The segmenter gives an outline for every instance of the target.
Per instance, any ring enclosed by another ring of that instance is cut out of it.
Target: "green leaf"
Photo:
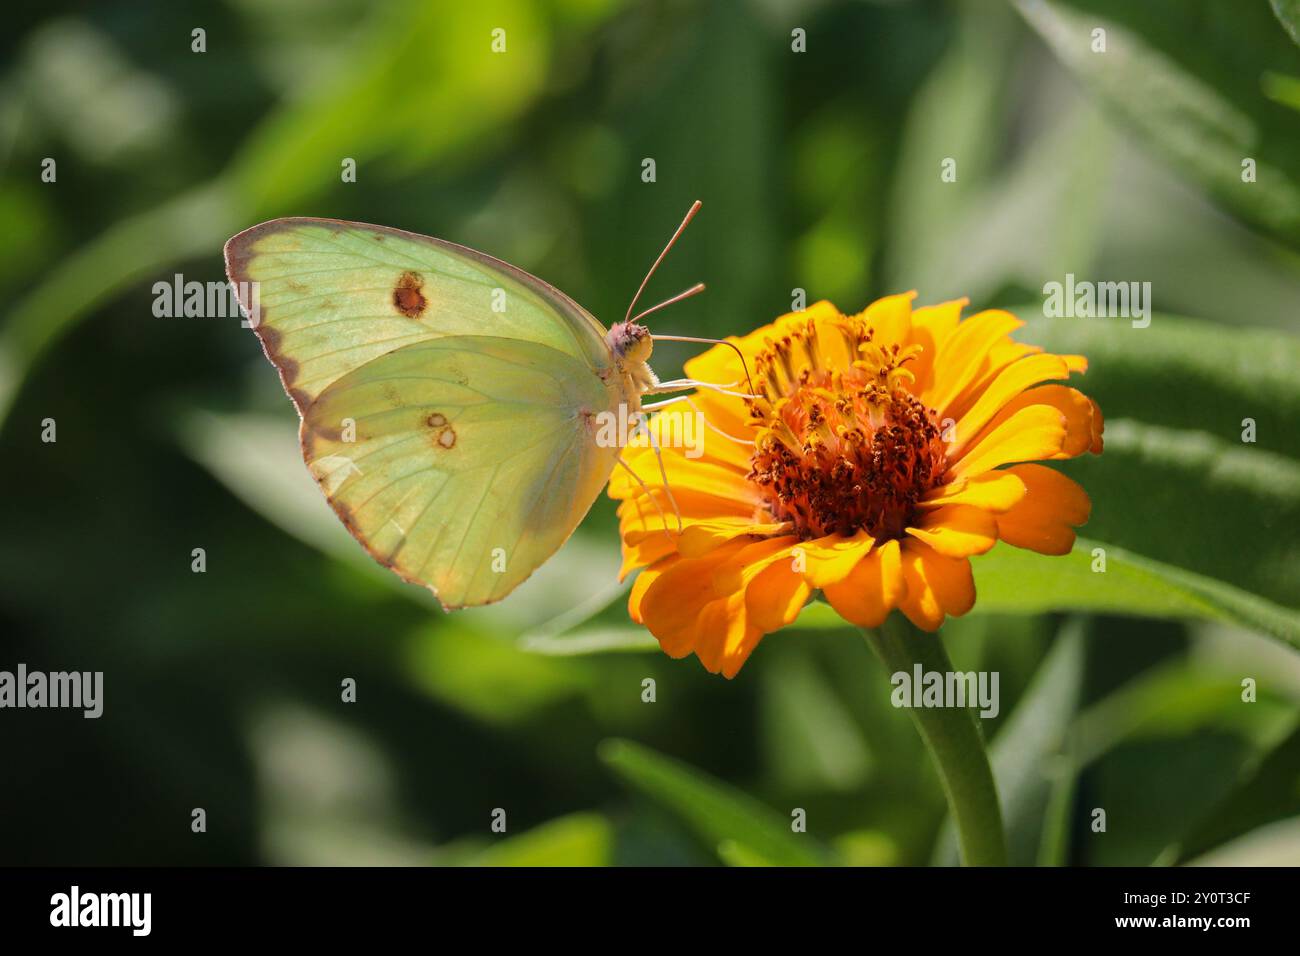
[[[733,840],[723,840],[717,847],[718,856],[727,866],[736,867],[769,867],[775,865],[772,861],[743,844]]]
[[[1274,14],[1285,28],[1287,32],[1296,43],[1300,45],[1300,0],[1270,0]]]
[[[1170,853],[1172,859],[1180,861],[1211,851],[1211,857],[1219,854],[1211,849],[1219,845],[1226,852],[1230,841],[1250,838],[1246,832],[1284,818],[1300,816],[1300,726],[1296,726],[1273,748],[1260,754],[1239,782],[1235,790],[1209,813],[1192,832],[1186,835]]]
[[[1079,95],[1044,118],[1016,116],[1013,134],[1004,101],[1009,72],[1017,62],[1015,21],[1002,8],[961,3],[958,32],[950,48],[914,100],[908,116],[896,169],[885,291],[920,289],[926,302],[965,296],[978,303],[995,295],[1010,282],[1036,285],[1038,276],[1083,270],[1096,249],[1112,136],[1095,108]],[[1011,135],[1027,139],[1024,147],[1008,155],[997,146]],[[956,178],[945,182],[939,164],[954,161]]]
[[[1294,867],[1300,864],[1300,815],[1263,826],[1184,864],[1188,866],[1233,867],[1283,866]]]
[[[1125,0],[1015,0],[1016,6],[1056,55],[1107,107],[1146,137],[1167,159],[1242,218],[1293,243],[1300,242],[1300,131],[1291,113],[1265,96],[1260,84],[1263,71],[1300,73],[1300,54],[1261,4],[1147,0],[1141,4]],[[1243,182],[1243,159],[1256,160],[1255,182]],[[1094,51],[1093,30],[1105,29],[1105,52]]]
[[[1300,650],[1300,612],[1285,608],[1230,585],[1082,537],[1068,556],[1050,557],[1000,544],[986,555],[972,559],[978,598],[973,613],[1039,613],[1047,611],[1081,611],[1238,622]],[[1093,572],[1093,549],[1105,548],[1105,572]]]
[[[1084,532],[1099,541],[1125,547],[1146,557],[1212,577],[1275,602],[1293,604],[1300,593],[1300,545],[1293,532],[1300,526],[1300,461],[1200,432],[1172,430],[1120,419],[1109,424],[1103,458],[1082,459],[1063,468],[1087,490],[1093,501],[1093,512]]]
[[[1219,621],[1240,624],[1300,650],[1300,612],[1276,604],[1240,588],[1094,540],[1080,537],[1070,555],[1046,556],[1001,543],[988,553],[971,559],[978,596],[971,615],[1030,614],[1059,611],[1125,614],[1143,617]],[[838,629],[846,626],[831,607],[819,601],[807,606],[791,628],[808,629]],[[1105,550],[1105,572],[1093,571],[1097,547]]]
[[[1271,100],[1294,110],[1300,110],[1300,80],[1292,76],[1269,72],[1264,74],[1261,80],[1262,87],[1265,93]]]
[[[802,642],[792,642],[789,654],[782,645],[779,664],[761,670],[762,692],[759,699],[763,750],[774,781],[786,792],[859,792],[871,770],[871,753],[862,729],[819,665],[802,650]]]
[[[1270,818],[1265,808],[1286,812],[1286,803],[1262,794],[1280,788],[1294,792],[1295,744],[1275,769],[1292,771],[1290,778],[1273,772],[1271,785],[1244,801],[1230,798],[1234,790],[1254,789],[1250,774],[1295,726],[1294,700],[1286,687],[1270,681],[1261,682],[1256,702],[1243,705],[1240,674],[1256,673],[1239,651],[1227,658],[1237,663],[1225,674],[1222,659],[1204,658],[1209,646],[1202,640],[1193,652],[1142,672],[1079,714],[1070,730],[1069,752],[1078,771],[1085,772],[1092,806],[1124,806],[1123,818],[1110,820],[1115,840],[1083,842],[1076,851],[1086,863],[1138,865],[1176,863],[1180,844],[1202,849]],[[1242,812],[1248,804],[1258,812]]]
[[[644,628],[634,627],[596,627],[580,629],[560,635],[546,634],[525,634],[517,641],[521,650],[548,656],[574,656],[615,652],[638,652],[655,651],[659,649],[659,642]]]
[[[1071,729],[1072,747],[1080,766],[1087,766],[1126,741],[1145,738],[1161,738],[1183,735],[1208,727],[1234,730],[1243,736],[1269,728],[1276,721],[1290,716],[1287,702],[1262,696],[1254,707],[1263,709],[1260,714],[1241,707],[1241,688],[1235,677],[1216,670],[1206,671],[1188,660],[1175,660],[1145,671],[1081,712]]]
[[[792,833],[788,820],[746,794],[696,769],[630,741],[614,739],[602,744],[599,751],[600,758],[629,785],[674,811],[698,836],[716,849],[728,843],[729,862],[763,860],[775,865],[819,865],[831,862],[828,852],[810,835]]]
[[[1176,316],[1154,315],[1147,328],[1133,327],[1131,320],[1031,317],[1021,337],[1056,352],[1086,354],[1090,367],[1078,386],[1097,401],[1107,417],[1104,453],[1060,465],[1088,491],[1094,506],[1085,530],[1089,547],[1106,548],[1109,569],[1090,583],[1083,577],[1082,542],[1054,571],[1071,579],[1060,606],[1236,621],[1296,646],[1296,600],[1300,592],[1300,547],[1293,530],[1300,526],[1300,392],[1293,369],[1300,367],[1300,339],[1279,331],[1233,330]],[[997,553],[974,561],[982,603],[1006,590],[994,574],[998,561],[1009,562],[1004,573],[1015,574],[1033,558]],[[1052,603],[1024,593],[1018,599],[1026,611]]]
[[[591,813],[578,813],[552,820],[517,836],[505,838],[468,861],[468,865],[481,866],[537,867],[568,866],[608,866],[612,863],[613,829],[602,815]]]

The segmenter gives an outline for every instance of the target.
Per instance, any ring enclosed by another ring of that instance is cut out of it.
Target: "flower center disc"
[[[850,536],[863,529],[878,541],[899,538],[912,520],[920,497],[936,485],[946,469],[944,446],[933,413],[903,387],[914,377],[903,365],[920,354],[920,346],[881,346],[872,341],[875,333],[856,316],[798,324],[779,340],[769,339],[757,359],[754,385],[760,398],[745,400],[759,432],[748,478],[762,489],[769,509],[776,520],[791,522],[803,540],[831,534]]]

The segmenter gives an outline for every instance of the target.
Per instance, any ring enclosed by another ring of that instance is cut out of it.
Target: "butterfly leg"
[[[616,460],[617,464],[623,467],[639,486],[654,506],[663,522],[663,534],[672,542],[672,537],[668,530],[668,521],[665,512],[644,481],[623,459],[620,455]]]
[[[663,482],[665,492],[675,512],[678,534],[683,530],[683,525],[680,510],[671,489],[658,440],[648,426],[648,417],[642,412],[637,412],[637,424],[632,433],[633,436],[643,430],[648,439],[656,458]]]
[[[656,383],[642,394],[664,394],[701,388],[738,398],[758,398],[762,396],[728,390],[730,386],[736,385],[740,382],[729,383],[729,386],[723,386],[712,383],[698,381],[690,379],[680,379]]]
[[[676,397],[662,401],[641,406],[641,411],[652,411],[659,410],[680,402],[685,402],[700,415],[705,427],[725,438],[738,444],[751,446],[756,445],[754,441],[737,437],[729,434],[710,422],[705,414],[694,402],[689,395],[681,395]]]

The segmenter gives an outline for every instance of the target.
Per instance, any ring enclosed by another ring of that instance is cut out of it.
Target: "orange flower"
[[[1101,452],[1102,414],[1093,400],[1062,384],[1044,384],[1087,369],[1083,356],[1057,356],[1009,338],[1022,323],[1010,313],[991,309],[961,320],[962,300],[912,310],[912,293],[880,299],[858,315],[846,316],[824,301],[733,341],[745,358],[721,344],[686,363],[688,376],[759,396],[749,399],[704,389],[654,415],[649,426],[661,446],[668,492],[651,447],[627,447],[624,458],[646,487],[619,469],[608,490],[618,500],[624,576],[642,567],[629,598],[629,614],[653,633],[669,656],[696,654],[708,670],[734,677],[763,635],[792,622],[816,589],[845,620],[862,627],[878,627],[894,607],[928,632],[972,608],[976,595],[968,558],[988,551],[999,540],[1047,554],[1067,554],[1091,507],[1084,489],[1051,467],[1029,463]],[[707,423],[702,455],[673,430],[698,409]]]

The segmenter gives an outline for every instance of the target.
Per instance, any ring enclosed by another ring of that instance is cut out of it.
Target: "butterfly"
[[[701,283],[633,317],[631,312],[658,265],[701,206],[696,201],[643,280],[624,319],[608,328],[560,290],[514,266],[461,245],[384,226],[315,218],[282,218],[256,225],[229,239],[224,250],[227,277],[300,417],[299,439],[304,461],[339,519],[373,558],[409,582],[430,588],[446,610],[490,603],[505,597],[564,544],[621,462],[619,442],[598,441],[598,426],[612,416],[636,418],[657,406],[642,404],[642,396],[695,388],[691,380],[660,382],[648,365],[654,339],[714,342],[698,337],[651,335],[641,318],[703,290]]]

